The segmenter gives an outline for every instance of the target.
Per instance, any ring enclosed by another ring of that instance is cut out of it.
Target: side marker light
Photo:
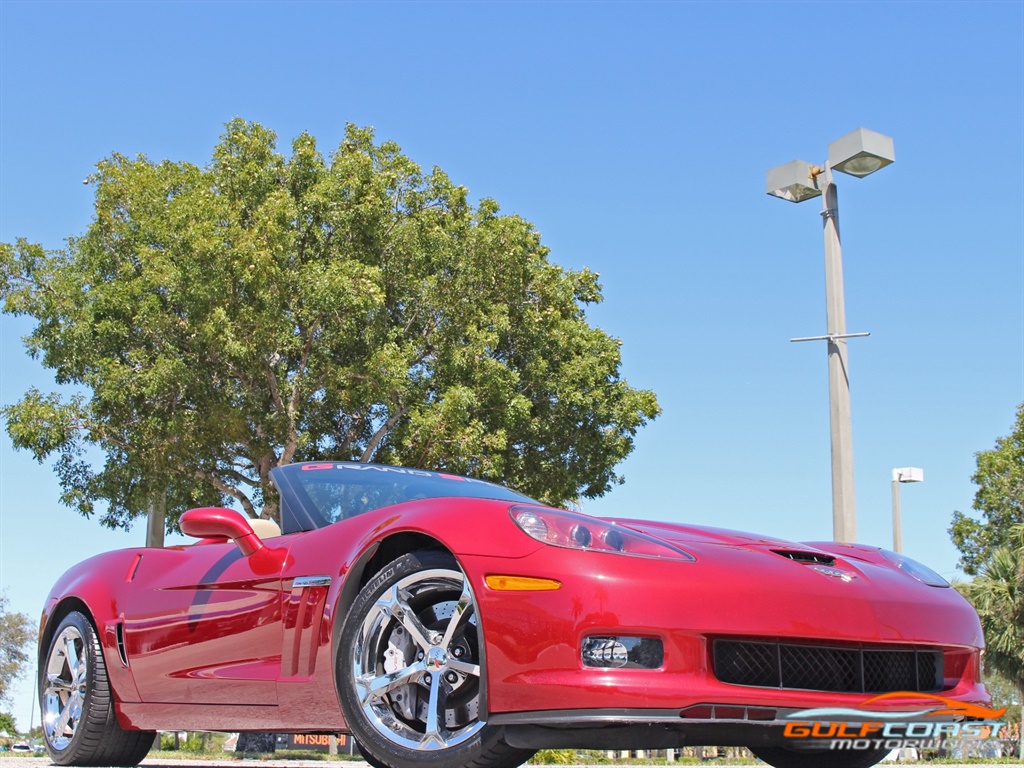
[[[485,582],[489,588],[498,591],[551,591],[560,589],[562,583],[553,579],[503,575],[489,575],[485,577]]]

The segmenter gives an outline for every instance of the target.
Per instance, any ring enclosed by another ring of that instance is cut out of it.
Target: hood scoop
[[[774,553],[787,558],[796,562],[813,565],[819,565],[832,566],[835,562],[835,557],[819,552],[783,549],[772,549]]]

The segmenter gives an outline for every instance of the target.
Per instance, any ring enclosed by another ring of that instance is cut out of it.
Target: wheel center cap
[[[427,652],[426,659],[427,666],[432,666],[437,671],[448,664],[449,657],[445,649],[438,647],[433,647]]]

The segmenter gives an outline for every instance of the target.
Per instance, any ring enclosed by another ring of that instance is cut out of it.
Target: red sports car
[[[195,545],[109,552],[74,566],[52,588],[42,616],[38,681],[47,749],[59,765],[135,765],[150,749],[156,730],[351,732],[369,763],[380,768],[512,768],[541,748],[641,749],[702,745],[745,745],[774,766],[869,766],[882,758],[885,748],[822,753],[804,750],[785,737],[786,715],[810,708],[849,708],[886,692],[941,694],[948,701],[985,705],[990,700],[980,680],[981,629],[974,610],[939,575],[906,558],[874,547],[833,543],[799,544],[718,529],[656,522],[602,519],[547,507],[501,486],[463,477],[398,467],[336,462],[280,466],[271,475],[280,495],[281,526],[216,507],[192,510],[181,516],[181,531],[200,539]],[[877,705],[893,711],[914,709],[913,701],[896,695]]]

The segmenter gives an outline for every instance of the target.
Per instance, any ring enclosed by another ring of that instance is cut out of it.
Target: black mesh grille
[[[912,651],[905,652],[889,651],[891,652],[867,651],[864,654],[864,673],[865,687],[866,691],[915,690],[917,683],[916,654]]]
[[[844,692],[879,693],[904,690],[922,692],[939,691],[943,683],[943,657],[941,651],[908,649],[892,650],[718,640],[714,644],[714,674],[720,681],[739,685]]]
[[[724,681],[723,673],[731,680],[739,679],[752,681],[744,684],[765,687],[778,687],[777,658],[778,646],[749,643],[716,643],[715,667],[717,676]]]
[[[818,689],[834,691],[853,691],[859,688],[859,672],[858,653],[854,651],[821,647],[781,645],[780,652],[782,661],[783,683],[785,687],[805,689]]]
[[[933,652],[918,652],[917,657],[917,676],[922,691],[938,691],[944,687],[944,660],[941,653]]]

